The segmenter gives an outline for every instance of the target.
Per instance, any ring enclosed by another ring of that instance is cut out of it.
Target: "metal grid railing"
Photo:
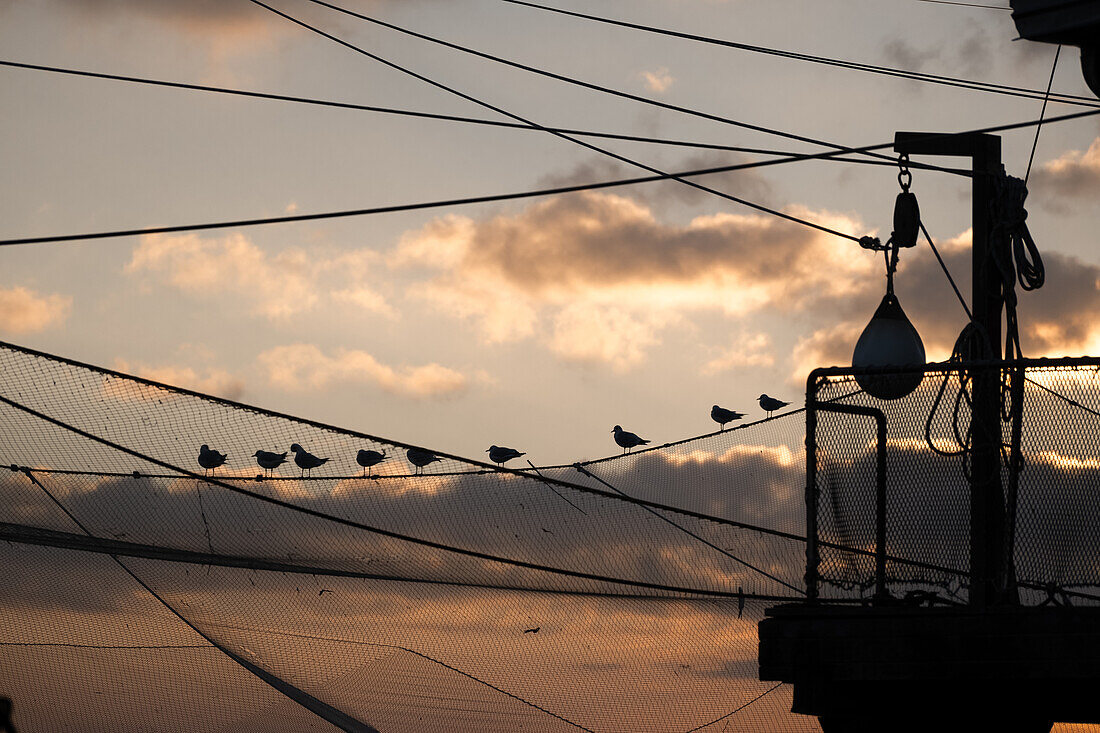
[[[807,397],[807,531],[807,584],[811,595],[825,599],[889,590],[893,596],[932,591],[946,600],[967,600],[971,568],[971,473],[974,469],[973,439],[980,430],[992,446],[1000,445],[1000,507],[1004,513],[1003,553],[1008,570],[1004,585],[1026,605],[1088,598],[1100,586],[1100,357],[989,363],[947,363],[892,370],[834,368],[814,370],[809,379]],[[989,428],[972,419],[973,382],[985,376],[1002,384],[997,418]],[[901,380],[920,374],[916,389],[898,400],[880,400],[858,389],[860,379]],[[1011,380],[1023,379],[1018,474],[1012,476]],[[885,421],[883,475],[879,480],[879,448],[875,412]]]

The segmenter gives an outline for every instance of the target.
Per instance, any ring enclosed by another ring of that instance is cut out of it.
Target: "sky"
[[[536,463],[560,463],[615,453],[610,427],[618,424],[658,443],[709,431],[712,403],[763,418],[755,398],[763,392],[800,404],[808,371],[816,366],[845,363],[884,290],[882,258],[844,239],[813,231],[672,182],[561,196],[305,223],[0,249],[0,339],[332,424],[476,459],[491,444],[515,446]],[[508,192],[637,175],[638,170],[544,133],[253,100],[0,68],[0,239],[326,211]],[[1037,118],[1041,102],[929,85],[659,37],[489,0],[348,0],[348,7],[391,23],[593,83],[791,133],[853,146],[888,142],[897,130],[954,131]],[[0,42],[5,60],[495,119],[497,115],[313,34],[248,1],[41,0],[33,3],[0,2]],[[1031,88],[1045,89],[1055,47],[1018,41],[1008,12],[902,0],[834,2],[771,0],[643,0],[586,4],[562,1],[557,6],[747,43]],[[1029,186],[1028,223],[1047,263],[1047,287],[1021,296],[1022,341],[1026,356],[1095,353],[1100,345],[1100,258],[1095,251],[1100,181],[1100,123],[1093,118],[1042,127]],[[541,124],[784,150],[815,150],[812,146],[611,97],[440,48],[299,0],[278,0],[274,6],[414,71]],[[701,179],[709,186],[856,235],[889,236],[897,186],[894,169],[829,162],[803,162]],[[932,360],[946,357],[965,317],[926,247],[903,251],[896,289]],[[917,170],[912,184],[926,223],[965,294],[969,277],[969,190],[964,178]],[[606,141],[599,144],[667,171],[747,161],[747,155]],[[1055,71],[1054,90],[1085,95],[1076,49],[1066,48]],[[1024,175],[1034,132],[1004,134],[1007,172]],[[1052,103],[1048,116],[1077,109]]]

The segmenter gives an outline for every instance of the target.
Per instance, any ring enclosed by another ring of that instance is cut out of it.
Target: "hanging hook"
[[[908,192],[912,182],[912,175],[908,167],[909,157],[908,153],[903,153],[899,155],[898,162],[899,167],[898,180],[900,186],[903,192]]]

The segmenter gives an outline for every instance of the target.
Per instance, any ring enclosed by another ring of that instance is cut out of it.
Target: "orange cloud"
[[[664,224],[645,203],[615,194],[589,192],[551,198],[513,214],[478,220],[452,215],[434,220],[420,230],[406,234],[389,257],[391,268],[419,268],[435,274],[417,285],[416,293],[449,314],[473,321],[486,343],[540,337],[550,349],[566,360],[607,363],[622,371],[642,362],[648,349],[659,344],[662,329],[681,322],[687,311],[710,310],[736,317],[767,307],[790,311],[804,309],[817,297],[840,298],[860,290],[874,266],[872,258],[851,257],[851,244],[770,216],[718,214],[699,217],[683,225]],[[861,231],[862,224],[842,215],[791,208],[795,212],[846,230]]]
[[[294,344],[276,347],[260,354],[257,360],[273,385],[288,390],[322,389],[334,383],[372,383],[391,393],[416,398],[439,397],[461,393],[467,389],[469,380],[461,373],[435,363],[396,369],[380,362],[367,352],[360,350],[339,350],[333,355],[327,355],[313,344]]]
[[[57,326],[64,322],[71,311],[72,297],[54,294],[43,295],[21,286],[8,289],[0,289],[0,331],[16,334],[33,333]]]
[[[1093,200],[1100,191],[1100,136],[1094,140],[1086,151],[1071,150],[1055,159],[1045,163],[1035,170],[1032,177],[1034,190],[1045,190],[1054,195],[1050,198],[1055,200],[1066,197]]]
[[[770,366],[774,364],[775,358],[771,350],[771,339],[767,333],[743,334],[736,342],[729,347],[721,351],[719,355],[706,363],[701,370],[704,375],[711,375],[741,367],[762,366]]]
[[[675,77],[672,76],[667,67],[661,67],[653,71],[643,71],[638,74],[648,91],[660,94],[667,91],[675,81]]]
[[[239,400],[244,391],[243,380],[222,369],[210,368],[200,371],[188,366],[168,365],[152,366],[138,363],[132,364],[120,358],[115,360],[114,368],[119,371],[136,375],[151,380],[233,400]],[[127,383],[138,395],[148,391],[160,399],[164,396],[161,390],[155,390],[139,383]]]

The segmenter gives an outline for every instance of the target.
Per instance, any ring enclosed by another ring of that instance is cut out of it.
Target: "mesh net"
[[[588,477],[559,466],[534,476],[443,455],[421,470],[408,463],[405,445],[199,395],[5,345],[0,348],[0,449],[1,561],[9,569],[0,606],[0,692],[15,701],[15,722],[23,730],[607,730],[718,730],[734,725],[777,731],[817,730],[814,720],[789,713],[790,692],[756,679],[756,624],[770,603],[803,597],[804,545],[798,533],[801,414],[655,451],[592,465]],[[289,461],[266,476],[253,457],[257,450],[284,452],[293,443],[328,461],[308,474]],[[224,465],[207,472],[196,461],[201,444],[229,456]],[[354,460],[360,448],[387,455],[366,477]]]
[[[757,680],[757,626],[767,606],[805,597],[804,412],[800,410],[715,434],[592,462],[520,473],[446,455],[420,469],[405,458],[410,446],[217,399],[0,343],[0,467],[0,562],[5,569],[0,605],[0,694],[13,698],[19,730],[278,731],[560,731],[819,731],[815,719],[790,713],[791,689]],[[1017,563],[1021,577],[1096,585],[1097,564],[1078,545],[1093,517],[1091,478],[1100,459],[1089,448],[1096,371],[1051,368],[1033,378],[1077,402],[1029,389],[1028,410],[1060,405],[1050,424],[1083,436],[1075,443],[1054,430],[1024,435],[1028,468],[1021,477]],[[929,403],[930,384],[890,408],[892,490],[890,552],[908,560],[890,565],[899,584],[963,585],[965,521],[960,460],[925,456],[913,416]],[[818,452],[824,568],[833,600],[858,600],[871,573],[868,498],[873,501],[872,431],[861,422],[822,413]],[[326,462],[307,473],[289,460],[269,473],[255,463],[256,450],[283,452],[295,443]],[[818,399],[857,402],[869,400],[844,376],[822,385]],[[196,460],[202,444],[229,456],[224,464],[208,472]],[[387,455],[366,477],[354,458],[360,449]],[[919,539],[931,518],[943,523],[933,542]]]
[[[1100,390],[1100,359],[1025,361],[1020,442],[1021,465],[1014,512],[1011,507],[1010,442],[1007,388],[1003,390],[1001,476],[1007,515],[1015,518],[1014,562],[1024,604],[1045,602],[1050,588],[1090,590],[1076,596],[1077,602],[1093,602],[1100,582],[1100,561],[1095,542],[1100,522]],[[959,371],[941,366],[928,368],[914,391],[901,399],[882,401],[855,390],[856,378],[845,370],[827,369],[828,376],[815,384],[816,399],[879,408],[887,420],[886,515],[887,554],[917,563],[888,562],[887,577],[900,587],[930,585],[965,600],[969,567],[970,507],[969,464],[960,449],[967,441],[971,418],[968,380],[960,382]],[[817,413],[816,452],[819,538],[847,547],[874,550],[876,525],[876,430],[872,418],[823,411]],[[874,582],[873,557],[824,546],[820,550],[820,578],[835,590],[867,590]],[[1008,375],[997,369],[992,377],[1008,383]],[[971,365],[970,376],[983,370]]]

